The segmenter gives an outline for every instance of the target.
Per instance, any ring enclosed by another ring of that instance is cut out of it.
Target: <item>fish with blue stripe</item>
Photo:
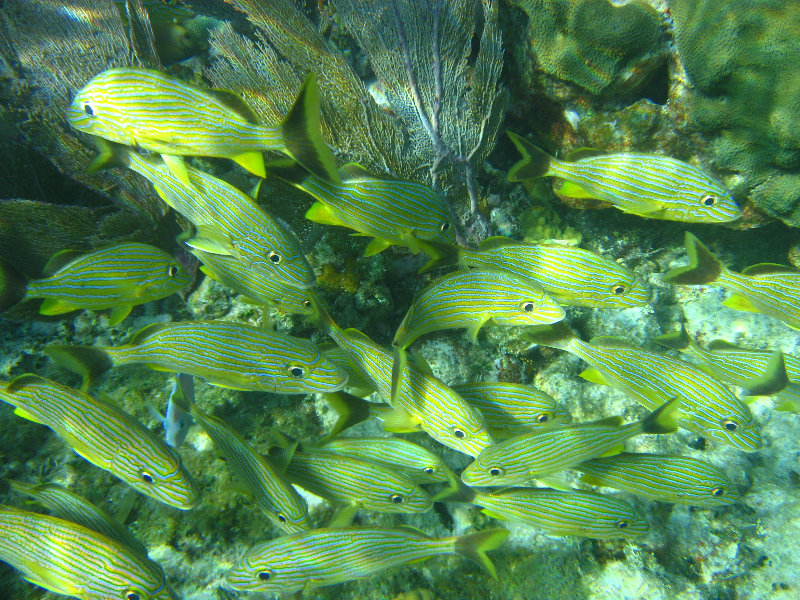
[[[263,391],[281,394],[295,394],[338,391],[346,385],[346,375],[324,356],[318,347],[309,340],[267,330],[241,322],[229,321],[181,321],[169,323],[154,323],[136,333],[128,344],[114,347],[52,345],[45,347],[45,353],[57,363],[81,375],[84,380],[84,390],[88,388],[95,378],[112,367],[131,364],[143,364],[152,369],[201,377],[211,384],[238,390]]]
[[[536,280],[559,304],[595,308],[628,308],[648,305],[649,291],[646,285],[630,270],[618,263],[597,253],[575,246],[556,244],[544,244],[516,241],[506,237],[496,236],[484,240],[477,249],[459,248],[459,261],[462,265],[474,268],[503,270],[519,277]]]
[[[747,405],[738,399],[728,387],[696,366],[664,353],[648,351],[622,339],[606,336],[593,338],[589,343],[582,340],[564,324],[556,324],[534,332],[524,332],[524,338],[534,343],[559,348],[578,356],[590,365],[580,376],[591,382],[610,386],[625,392],[650,411],[676,396],[682,400],[677,421],[680,426],[695,433],[746,452],[758,450],[762,444],[758,426]]]
[[[163,416],[158,413],[155,409],[151,409],[151,413],[163,426],[166,444],[173,448],[179,448],[183,443],[193,422],[192,414],[183,407],[188,402],[194,402],[194,381],[192,375],[177,374],[173,381],[168,400],[167,407]]]
[[[58,518],[0,505],[0,560],[20,571],[26,581],[52,592],[85,600],[176,600],[176,596],[166,580],[163,570],[158,564],[116,540],[78,524]]]
[[[267,163],[267,172],[281,178],[314,197],[315,202],[306,213],[306,219],[322,224],[345,227],[356,231],[359,236],[373,237],[365,249],[365,257],[377,254],[392,245],[406,246],[415,254],[421,251],[435,255],[437,247],[456,245],[455,225],[449,206],[443,197],[426,185],[416,182],[385,179],[374,176],[358,164],[350,163],[340,168],[341,182],[337,183],[311,174],[291,162],[282,161]]]
[[[735,503],[740,496],[730,480],[722,470],[708,463],[692,457],[675,455],[622,453],[614,456],[597,458],[581,463],[573,468],[583,473],[581,481],[589,485],[612,488],[653,500],[703,507],[719,507]]]
[[[54,516],[83,526],[121,543],[142,556],[147,556],[147,549],[126,527],[108,513],[87,500],[64,487],[53,483],[46,483],[37,485],[19,481],[8,480],[11,489],[17,493],[31,498],[51,511]]]
[[[631,153],[601,154],[594,150],[582,149],[572,153],[564,160],[557,159],[513,132],[507,133],[523,158],[509,169],[508,178],[512,182],[548,176],[558,177],[565,181],[558,191],[559,195],[575,198],[597,199],[610,203],[624,212],[648,218],[697,223],[723,223],[740,219],[741,211],[733,198],[722,184],[691,164],[664,155]]]
[[[612,417],[592,422],[586,422],[545,429],[504,440],[482,451],[462,473],[461,478],[466,485],[480,487],[490,486],[527,485],[536,478],[553,474],[587,460],[615,452],[621,452],[625,441],[637,435],[670,433],[676,431],[675,412],[679,407],[679,399],[673,399],[649,414],[643,420],[623,425],[621,417]]]
[[[732,309],[763,314],[781,321],[793,329],[800,330],[800,271],[788,266],[770,263],[762,263],[750,266],[739,273],[729,270],[692,234],[686,231],[685,244],[689,262],[687,266],[675,268],[664,274],[663,282],[681,285],[717,285],[733,292],[722,304]]]
[[[32,374],[25,374],[10,381],[0,383],[0,400],[13,406],[16,415],[50,428],[70,445],[77,454],[96,466],[123,480],[140,493],[182,510],[194,508],[199,503],[199,491],[177,453],[137,420],[113,404],[90,396],[82,392]]]
[[[630,504],[617,498],[589,491],[575,490],[564,491],[547,488],[512,488],[490,493],[475,490],[471,502],[482,508],[482,512],[489,517],[536,527],[556,536],[578,536],[598,539],[631,538],[642,536],[649,531],[648,523]]]
[[[117,143],[160,153],[173,171],[185,184],[190,185],[185,163],[179,158],[186,155],[230,158],[250,172],[262,178],[266,176],[262,151],[275,150],[283,152],[305,168],[323,178],[339,181],[333,153],[323,140],[320,127],[319,93],[316,77],[312,74],[306,78],[292,107],[283,122],[277,126],[263,125],[243,99],[228,91],[200,88],[175,77],[153,70],[133,67],[109,69],[95,76],[76,94],[67,111],[67,120],[74,129]],[[102,152],[93,164],[95,169],[106,160],[107,156]]]
[[[172,256],[153,246],[137,243],[124,243],[85,253],[63,251],[54,255],[44,268],[44,278],[30,280],[10,265],[0,261],[0,311],[6,310],[17,303],[32,299],[44,299],[38,311],[44,315],[59,315],[82,309],[97,310],[110,309],[109,326],[115,326],[127,317],[134,306],[166,297],[178,292],[191,281],[185,268]]]
[[[257,544],[248,551],[242,560],[229,571],[227,579],[233,589],[287,594],[369,577],[387,568],[423,561],[433,556],[457,554],[466,557],[480,565],[493,577],[497,577],[495,568],[485,553],[499,547],[509,535],[505,529],[491,529],[460,537],[434,538],[410,528],[350,527],[346,528],[323,528],[304,533],[291,535]]]

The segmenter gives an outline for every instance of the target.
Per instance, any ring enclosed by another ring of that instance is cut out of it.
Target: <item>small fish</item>
[[[432,375],[409,362],[396,398],[391,403],[392,411],[382,415],[385,430],[396,432],[424,431],[441,443],[460,452],[474,456],[493,443],[482,414],[463,400],[459,395]],[[320,305],[315,308],[320,316],[318,326],[329,334],[339,347],[347,351],[353,360],[370,379],[384,400],[391,398],[391,383],[392,353],[376,343],[360,331],[353,329],[342,330]]]
[[[594,252],[579,247],[557,244],[543,244],[515,241],[505,237],[497,236],[483,241],[477,250],[459,248],[459,262],[465,266],[483,269],[487,268],[506,271],[519,277],[533,279],[539,284],[560,304],[596,308],[626,308],[648,305],[649,291],[645,284],[631,271],[618,263]]]
[[[574,467],[583,473],[581,481],[590,485],[612,488],[654,500],[703,507],[718,507],[735,503],[739,495],[725,473],[716,467],[698,459],[677,455],[643,454],[623,453],[618,455],[588,460]]]
[[[570,535],[601,539],[639,537],[649,530],[647,523],[630,504],[619,499],[593,492],[577,490],[563,491],[546,488],[512,488],[492,493],[475,492],[473,503],[481,507],[483,513],[492,518],[520,523],[542,529],[551,535],[564,536]]]
[[[142,556],[147,557],[147,548],[123,525],[108,513],[82,497],[59,485],[52,483],[36,485],[14,480],[7,480],[12,490],[16,492],[30,497],[47,508],[57,517],[78,524],[119,542]]]
[[[320,497],[351,507],[387,513],[420,513],[429,511],[433,505],[432,497],[407,475],[389,466],[335,453],[305,449],[293,453],[286,467],[286,476],[293,483]]]
[[[183,443],[193,422],[191,414],[181,406],[194,403],[194,381],[191,375],[178,374],[175,378],[171,389],[165,414],[161,415],[153,408],[151,412],[155,419],[161,422],[164,430],[166,444],[173,448],[179,448]]]
[[[83,526],[58,518],[0,505],[0,560],[19,570],[27,581],[52,592],[85,600],[176,600],[176,596],[167,582],[163,571],[159,565],[117,541]]]
[[[200,269],[207,276],[228,288],[242,295],[242,299],[255,304],[273,308],[285,314],[294,314],[313,315],[312,290],[282,284],[273,277],[264,275],[262,271],[250,268],[242,261],[234,257],[208,253],[194,248],[191,253],[203,263]]]
[[[465,400],[480,411],[484,416],[489,429],[495,438],[506,438],[531,432],[542,428],[566,423],[571,420],[570,414],[558,407],[556,401],[548,394],[532,386],[517,383],[494,381],[463,383],[451,387]]]
[[[338,391],[346,385],[346,375],[327,359],[311,341],[275,332],[243,323],[231,321],[185,321],[152,324],[137,332],[127,345],[110,347],[49,345],[44,352],[59,364],[83,376],[85,390],[97,376],[114,366],[129,364],[144,364],[153,369],[202,377],[210,384],[240,390],[265,391],[282,394],[289,394]]]
[[[262,125],[250,107],[238,96],[228,91],[198,88],[182,80],[154,70],[132,67],[109,69],[95,76],[75,96],[67,111],[67,120],[73,128],[109,141],[160,153],[175,173],[185,184],[189,185],[184,163],[179,157],[188,155],[230,158],[250,172],[262,178],[266,176],[262,151],[275,150],[283,152],[305,168],[323,178],[339,181],[333,154],[322,138],[320,126],[319,91],[314,74],[308,76],[283,123],[276,127]],[[95,162],[95,168],[108,157],[101,154]]]
[[[70,251],[59,252],[50,259],[45,267],[43,278],[30,280],[11,266],[0,261],[0,312],[22,301],[37,298],[44,299],[38,312],[44,315],[59,315],[82,309],[99,310],[110,309],[109,326],[115,326],[127,317],[134,306],[163,298],[178,292],[191,281],[185,268],[173,257],[159,249],[149,245],[136,243],[124,243],[83,254]]]
[[[622,417],[612,417],[592,422],[587,422],[546,429],[510,438],[486,449],[462,472],[462,480],[466,485],[479,487],[490,486],[527,485],[532,479],[566,469],[586,460],[621,450],[625,441],[634,436],[647,433],[653,434],[668,433],[676,430],[674,413],[679,406],[678,400],[672,400],[649,414],[641,421],[622,425]]]
[[[235,590],[280,593],[290,593],[369,577],[384,569],[405,564],[419,562],[436,555],[458,554],[474,561],[496,579],[496,571],[486,553],[500,546],[509,534],[505,529],[491,529],[462,537],[432,538],[419,531],[408,528],[351,527],[347,528],[325,528],[283,537],[258,544],[250,549],[240,563],[234,566],[226,577]]]
[[[426,185],[414,182],[383,179],[373,176],[358,164],[350,163],[340,169],[341,182],[337,183],[308,173],[291,162],[282,161],[267,164],[267,172],[278,176],[317,199],[306,213],[306,219],[322,224],[346,227],[354,230],[360,235],[373,238],[367,246],[365,256],[377,254],[392,245],[406,246],[415,254],[421,251],[431,254],[434,247],[456,245],[455,225],[448,205],[439,194]]]
[[[227,466],[261,510],[278,528],[287,533],[294,533],[310,529],[307,504],[281,473],[234,430],[220,418],[204,413],[194,403],[193,397],[185,394],[175,400],[182,410],[190,412],[195,420],[212,440],[215,448],[225,459]]]
[[[620,153],[603,155],[586,149],[576,151],[565,160],[556,159],[518,135],[508,131],[509,136],[523,158],[509,170],[508,181],[518,181],[547,176],[554,176],[566,180],[558,192],[562,196],[603,200],[612,204],[624,212],[650,218],[697,223],[718,223],[734,221],[742,215],[739,207],[722,184],[688,163],[665,156],[653,154]]]
[[[419,445],[399,437],[367,437],[361,438],[341,437],[328,441],[323,446],[314,446],[314,453],[329,452],[387,466],[409,477],[416,483],[426,484],[430,483],[453,482],[455,478],[454,474],[439,456]]]
[[[696,366],[663,353],[647,351],[619,338],[609,337],[594,338],[588,343],[580,339],[566,325],[557,324],[535,332],[527,332],[522,335],[531,342],[565,350],[581,358],[591,366],[580,374],[585,380],[604,385],[609,385],[626,393],[651,411],[676,396],[682,400],[677,423],[688,430],[746,452],[751,452],[761,448],[761,439],[757,425],[747,405],[738,399],[729,388]]]
[[[182,510],[195,508],[199,501],[199,492],[193,480],[181,462],[179,456],[154,434],[131,416],[113,404],[92,397],[79,391],[31,374],[26,374],[7,382],[0,383],[0,400],[14,406],[16,415],[48,427],[65,440],[75,452],[94,465],[125,481],[140,493]]]
[[[267,287],[274,288],[278,283],[288,287],[309,288],[315,284],[316,278],[298,239],[286,224],[265,212],[248,196],[230,184],[186,164],[186,172],[190,182],[189,186],[172,174],[166,165],[156,158],[143,156],[127,148],[117,146],[111,151],[117,162],[108,164],[127,166],[150,181],[161,198],[172,208],[193,224],[194,232],[181,240],[193,250],[238,260],[238,268],[228,264],[227,271],[234,270],[233,277],[243,268],[250,273],[246,281],[251,281],[256,288]],[[212,265],[211,269],[224,274],[225,266]]]
[[[800,330],[800,271],[791,267],[769,263],[756,264],[747,268],[741,273],[730,272],[692,233],[686,232],[685,243],[689,262],[688,266],[675,268],[664,274],[663,280],[668,283],[683,285],[718,285],[733,292],[722,304],[736,310],[760,313],[779,320],[795,330]]]
[[[527,326],[549,324],[562,320],[565,315],[564,309],[551,298],[539,284],[528,278],[523,279],[505,272],[480,269],[472,269],[454,272],[437,279],[417,295],[399,327],[392,343],[395,353],[392,374],[392,394],[394,399],[407,363],[406,348],[422,335],[433,331],[466,327],[470,338],[475,341],[482,326],[488,323],[505,326]]]

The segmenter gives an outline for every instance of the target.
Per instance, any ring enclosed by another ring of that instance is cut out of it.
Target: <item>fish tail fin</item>
[[[475,489],[466,485],[458,478],[454,477],[454,480],[449,482],[450,486],[435,496],[435,500],[450,503],[473,503],[477,495],[477,493]]]
[[[689,348],[691,344],[691,340],[684,326],[682,324],[680,330],[663,334],[654,338],[656,342],[668,348],[681,351]]]
[[[514,132],[508,131],[506,133],[522,156],[522,158],[509,169],[507,179],[512,182],[527,180],[544,176],[548,173],[553,157]]]
[[[322,396],[338,415],[337,419],[330,431],[318,442],[320,445],[325,443],[336,437],[341,432],[353,426],[366,420],[371,416],[370,403],[354,395],[339,391],[340,392],[327,393]]]
[[[522,337],[527,341],[540,345],[562,349],[567,349],[573,340],[577,339],[577,335],[564,322],[559,322],[551,325],[532,327],[523,332]]]
[[[672,284],[695,285],[707,284],[716,281],[724,271],[724,267],[716,257],[692,234],[686,231],[685,238],[685,244],[689,262],[688,266],[675,268],[664,274],[663,281]]]
[[[653,411],[644,418],[641,423],[642,427],[642,433],[657,434],[671,433],[676,431],[678,427],[677,420],[678,417],[677,412],[681,405],[681,401],[679,397],[675,397],[662,405]]]
[[[296,186],[301,186],[303,182],[309,175],[309,171],[298,163],[291,159],[279,159],[277,160],[269,161],[265,163],[265,170],[267,175],[276,177]]]
[[[418,246],[429,258],[425,265],[419,269],[418,273],[421,274],[428,272],[436,268],[458,264],[459,260],[459,250],[451,245],[430,240],[415,240]]]
[[[319,329],[326,333],[330,334],[331,330],[338,327],[335,322],[319,299],[315,294],[311,293],[309,295],[309,299],[311,303],[311,313],[307,317],[310,322]]]
[[[27,291],[28,281],[27,277],[14,267],[4,261],[0,260],[0,312],[4,312],[24,299]]]
[[[174,393],[170,396],[170,400],[179,408],[185,412],[190,413],[194,406],[194,380],[192,375],[180,373],[175,375],[175,382]]]
[[[320,105],[319,90],[316,77],[312,72],[306,79],[293,105],[281,126],[283,141],[286,147],[286,153],[294,160],[312,173],[327,180],[337,183],[341,183],[341,177],[337,170],[334,156],[332,151],[322,138],[320,118]]]
[[[785,365],[784,357],[782,351],[775,351],[770,357],[765,367],[764,372],[744,383],[745,396],[766,396],[776,394],[783,390],[789,383]]]
[[[403,376],[407,367],[408,361],[408,354],[406,348],[399,346],[393,345],[393,359],[391,379],[391,386],[390,405],[395,406],[399,394],[399,390],[402,383]]]
[[[61,366],[81,376],[82,380],[81,391],[87,391],[96,378],[113,366],[112,359],[106,351],[100,348],[88,346],[49,345],[43,350],[48,357]]]
[[[134,151],[126,146],[103,139],[95,136],[94,141],[98,151],[97,155],[89,165],[87,172],[91,174],[103,170],[115,167],[128,167],[130,160],[130,153]]]
[[[497,579],[497,574],[494,565],[485,553],[501,546],[509,535],[509,530],[498,528],[483,531],[458,538],[455,544],[455,552],[471,560],[481,566],[490,574],[492,578]]]

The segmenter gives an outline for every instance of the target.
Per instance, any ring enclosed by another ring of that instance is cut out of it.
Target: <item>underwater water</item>
[[[0,599],[75,597],[87,600],[286,598],[421,600],[794,599],[800,595],[800,189],[800,4],[787,0],[266,0],[6,0],[0,3],[0,532]]]

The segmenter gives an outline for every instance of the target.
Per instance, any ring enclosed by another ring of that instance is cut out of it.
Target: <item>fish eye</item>
[[[153,484],[155,480],[154,479],[153,475],[149,472],[143,469],[139,469],[139,475],[144,482],[148,484]]]
[[[273,251],[271,251],[268,255],[269,260],[274,264],[279,264],[282,260],[282,259],[281,255]]]
[[[168,269],[167,273],[169,277],[174,277],[178,275],[179,270],[178,266],[174,265],[173,265],[168,268]]]
[[[615,524],[618,529],[627,529],[630,523],[628,519],[619,519]]]
[[[83,105],[83,109],[86,115],[92,117],[90,116],[94,116],[94,111],[92,107],[88,102]]]
[[[125,595],[126,600],[140,600],[140,595],[137,593],[133,591],[127,591]]]
[[[533,302],[527,301],[529,302],[524,302],[521,306],[522,310],[525,312],[532,312],[535,306]]]
[[[451,225],[447,222],[443,222],[440,226],[439,228],[441,232],[445,232],[449,230],[450,226]]]
[[[717,200],[715,196],[707,194],[701,199],[702,204],[707,207],[711,207],[715,205]]]
[[[272,575],[272,571],[266,570],[264,571],[260,571],[257,575],[258,579],[262,581],[269,581]]]
[[[489,474],[493,477],[497,477],[502,475],[503,473],[503,469],[498,467],[494,467],[489,469]]]
[[[435,471],[433,467],[425,467],[423,470],[424,473],[430,475],[434,473]]]
[[[548,422],[551,416],[547,413],[540,413],[536,418],[536,422],[542,424]]]
[[[453,431],[454,436],[459,439],[464,439],[466,436],[465,432],[462,429],[458,428],[454,428]]]
[[[626,288],[623,284],[619,283],[613,285],[611,289],[612,292],[616,295],[621,295],[626,292]]]
[[[390,496],[390,500],[394,503],[397,504],[401,504],[403,501],[403,496],[402,496],[398,494],[394,494]]]
[[[304,300],[302,303],[303,306],[307,308],[311,306],[311,304],[312,304],[310,300]]]
[[[304,373],[304,369],[302,367],[296,366],[291,366],[288,368],[288,372],[292,377],[299,378],[303,377]]]
[[[711,492],[712,496],[716,497],[720,497],[724,495],[725,491],[724,487],[719,486],[721,487],[716,487],[711,490]]]
[[[287,521],[287,520],[286,516],[281,513],[278,513],[277,515],[277,519],[282,523],[286,523]]]
[[[729,419],[724,421],[723,422],[723,426],[727,431],[732,432],[736,431],[738,428],[738,424],[734,421]]]

